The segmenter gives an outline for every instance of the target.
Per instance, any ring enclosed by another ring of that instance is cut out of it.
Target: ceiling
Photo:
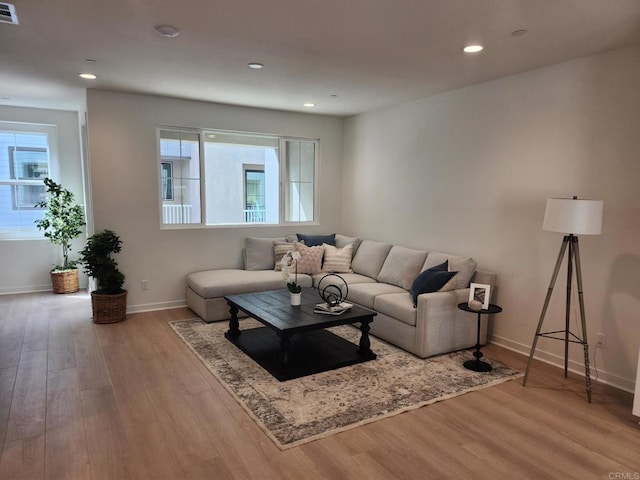
[[[178,2],[166,0],[8,0],[15,5],[20,25],[0,24],[0,105],[34,105],[73,109],[86,87],[152,94],[266,108],[346,116],[439,93],[579,57],[640,42],[640,0],[183,0]],[[173,25],[181,32],[177,38],[162,38],[153,31],[156,25]],[[460,49],[468,43],[481,43],[486,49],[475,55],[464,54]],[[99,77],[91,82],[76,77],[80,71],[91,71]],[[262,70],[251,70],[246,66],[251,61],[265,64]],[[525,29],[525,35],[513,36],[513,31]],[[301,106],[307,101],[317,105],[311,109]]]

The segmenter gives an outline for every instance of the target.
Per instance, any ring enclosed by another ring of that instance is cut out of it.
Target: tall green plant
[[[63,266],[56,266],[54,270],[63,270],[75,268],[75,262],[69,262],[69,253],[71,249],[71,241],[81,235],[81,229],[86,223],[83,208],[75,202],[73,193],[66,189],[49,178],[45,178],[44,183],[47,188],[47,200],[37,203],[35,207],[47,209],[43,218],[35,221],[36,227],[44,232],[44,236],[49,239],[51,243],[62,246],[63,260]]]
[[[80,260],[84,267],[84,271],[90,276],[96,279],[98,284],[98,293],[111,294],[116,294],[121,293],[125,278],[124,274],[117,269],[117,262],[110,256],[114,253],[120,252],[122,242],[116,233],[108,229],[90,236],[84,249],[80,253]]]

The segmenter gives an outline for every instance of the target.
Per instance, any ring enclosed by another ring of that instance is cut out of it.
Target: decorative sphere
[[[482,304],[480,301],[476,300],[472,300],[468,302],[468,307],[472,310],[476,311],[480,311],[482,308]]]

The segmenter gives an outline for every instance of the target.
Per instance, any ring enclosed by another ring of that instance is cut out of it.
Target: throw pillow
[[[448,261],[424,271],[417,276],[412,285],[411,290],[414,308],[417,308],[417,296],[423,293],[429,293],[438,291],[447,286],[451,286],[456,285],[450,282],[456,275],[459,272],[451,272],[447,271],[448,265]]]
[[[273,246],[275,263],[275,271],[281,271],[282,267],[281,262],[284,255],[294,250],[294,244],[289,242],[274,242]]]
[[[335,246],[335,234],[323,235],[307,235],[298,233],[297,236],[298,241],[303,241],[305,245],[312,247],[313,246],[322,246],[324,243]]]
[[[295,242],[294,247],[295,251],[299,252],[301,256],[300,260],[297,261],[297,273],[314,275],[321,272],[322,261],[324,250],[322,245],[314,246],[309,247],[300,242]]]
[[[322,268],[322,272],[331,273],[352,273],[351,262],[353,251],[353,245],[349,244],[342,248],[338,248],[327,244],[323,244],[324,254],[324,262]]]
[[[459,289],[468,287],[471,279],[475,271],[477,263],[471,258],[437,252],[430,252],[422,268],[427,269],[440,264],[447,259],[449,261],[449,269],[459,272],[456,277],[456,288]]]
[[[275,265],[273,245],[275,241],[284,241],[285,237],[273,238],[268,238],[250,237],[245,239],[245,269],[254,271],[261,270],[272,270]]]

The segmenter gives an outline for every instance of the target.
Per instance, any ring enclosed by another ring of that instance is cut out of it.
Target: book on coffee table
[[[343,302],[334,306],[330,306],[325,303],[317,304],[314,309],[314,313],[317,313],[331,315],[340,315],[348,310],[354,306],[348,302]]]

